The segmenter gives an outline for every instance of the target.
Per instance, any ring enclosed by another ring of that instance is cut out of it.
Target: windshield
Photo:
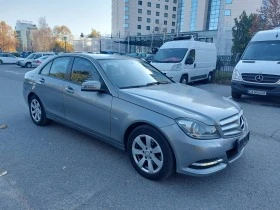
[[[280,41],[262,41],[260,42],[251,42],[247,48],[242,58],[242,60],[255,60],[274,61],[280,61]]]
[[[154,58],[153,62],[168,63],[177,63],[181,61],[182,61],[186,54],[188,50],[187,48],[171,48],[169,49],[159,49],[159,50],[156,54]]]
[[[31,59],[37,54],[33,53],[31,54],[27,57],[27,59]]]
[[[172,81],[159,71],[147,63],[143,61],[131,60],[126,59],[122,60],[98,60],[110,80],[113,83],[119,88],[131,88],[147,86],[152,85],[156,85],[168,83],[171,83]]]

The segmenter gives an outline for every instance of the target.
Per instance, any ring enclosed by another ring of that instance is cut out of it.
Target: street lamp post
[[[66,43],[67,37],[65,37],[67,36],[63,37],[64,43],[64,51],[66,54]]]

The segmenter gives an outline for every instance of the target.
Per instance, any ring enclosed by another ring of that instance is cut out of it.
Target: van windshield
[[[242,58],[242,60],[255,60],[274,61],[280,61],[280,41],[276,41],[278,40],[274,41],[265,41],[251,42],[247,48]]]
[[[187,48],[172,48],[168,49],[159,49],[159,50],[156,54],[153,60],[153,62],[164,63],[177,63],[182,61],[186,54],[188,50]]]

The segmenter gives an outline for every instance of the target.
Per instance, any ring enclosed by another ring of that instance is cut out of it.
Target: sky
[[[0,21],[4,21],[14,29],[17,20],[22,20],[31,21],[37,25],[39,17],[46,17],[47,22],[51,28],[57,25],[65,25],[69,27],[75,37],[78,37],[81,33],[88,34],[91,32],[91,28],[95,29],[103,34],[111,34],[111,0],[0,0]]]

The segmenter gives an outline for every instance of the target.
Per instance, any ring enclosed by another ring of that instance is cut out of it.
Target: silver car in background
[[[34,62],[34,60],[41,58],[43,56],[50,56],[50,55],[54,56],[56,54],[53,52],[37,52],[30,54],[28,57],[21,59],[17,62],[17,65],[21,66],[23,68],[31,68],[32,66],[32,62]]]
[[[43,126],[54,120],[84,132],[128,152],[133,167],[144,177],[154,180],[161,180],[176,172],[188,175],[202,176],[209,175],[222,170],[241,156],[249,139],[248,126],[242,110],[235,102],[217,95],[183,84],[175,83],[159,71],[145,61],[123,56],[84,54],[67,54],[54,57],[34,70],[26,73],[23,86],[23,95],[28,105],[31,118],[36,125]]]
[[[31,66],[33,67],[37,67],[43,63],[46,59],[51,57],[55,55],[46,55],[41,57],[37,59],[35,59],[33,60]]]

